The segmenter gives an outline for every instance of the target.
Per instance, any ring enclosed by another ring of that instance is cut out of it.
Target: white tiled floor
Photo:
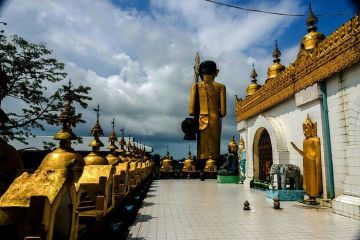
[[[154,182],[140,210],[136,220],[130,230],[128,239],[166,239],[170,240],[191,239],[271,239],[281,240],[286,239],[360,239],[360,221],[345,217],[332,213],[331,209],[307,206],[294,202],[281,202],[281,210],[273,210],[273,202],[265,197],[265,193],[257,190],[245,189],[243,185],[229,184],[217,184],[215,180],[207,180],[203,182],[199,180],[161,180]],[[251,211],[244,211],[242,207],[245,200],[250,202]]]

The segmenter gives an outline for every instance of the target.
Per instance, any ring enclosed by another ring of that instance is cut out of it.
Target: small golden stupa
[[[184,162],[184,164],[182,170],[184,172],[194,172],[196,171],[193,159],[192,158],[191,150],[190,149],[190,145],[189,148],[188,157]]]
[[[258,76],[255,70],[254,65],[253,63],[252,67],[253,66],[252,72],[250,76],[251,76],[252,80],[251,79],[251,84],[248,86],[246,92],[247,90],[247,95],[245,96],[250,96],[256,92],[257,90],[261,88],[261,85],[257,84],[257,80],[256,77]]]
[[[99,140],[100,135],[103,135],[103,131],[100,125],[99,120],[99,109],[100,111],[99,104],[96,109],[94,109],[97,115],[97,117],[96,122],[94,126],[91,130],[91,133],[94,138],[89,144],[93,151],[91,152],[86,156],[84,158],[86,165],[109,165],[109,163],[107,159],[100,154],[100,147],[104,146],[104,144]]]
[[[115,144],[116,140],[117,142],[117,137],[115,131],[115,120],[113,119],[112,123],[111,121],[112,126],[112,130],[111,134],[108,139],[108,140],[110,143],[110,145],[106,148],[110,150],[110,152],[106,157],[106,158],[110,164],[114,166],[118,164],[120,162],[120,158],[117,156],[116,149],[118,149],[118,148]]]
[[[75,124],[75,119],[73,115],[71,94],[71,90],[72,86],[71,81],[69,81],[68,91],[65,97],[65,100],[63,112],[60,115],[58,120],[62,125],[62,129],[55,135],[54,139],[60,141],[60,146],[50,153],[45,156],[40,165],[37,169],[65,169],[72,165],[73,168],[78,168],[82,169],[85,164],[83,157],[78,153],[74,151],[71,147],[71,141],[77,139],[76,135],[72,131],[71,126]]]
[[[213,159],[212,158],[212,154],[211,152],[209,158],[206,162],[205,169],[204,167],[204,172],[210,173],[214,172],[218,172],[217,171],[216,161]]]
[[[308,33],[304,36],[301,42],[301,49],[303,49],[307,51],[309,51],[313,50],[315,46],[319,43],[325,38],[324,34],[321,33],[317,31],[317,27],[318,19],[316,15],[312,12],[311,3],[309,3],[308,15],[306,20],[307,28]]]
[[[267,77],[267,81],[274,78],[280,73],[285,70],[285,66],[280,63],[280,59],[281,53],[279,49],[278,48],[277,39],[275,42],[275,48],[272,55],[274,57],[273,64],[268,68]]]
[[[164,158],[161,163],[160,173],[161,172],[173,172],[173,167],[172,162],[173,160],[171,159],[168,147],[167,148],[167,152]]]
[[[131,142],[131,135],[129,135],[128,138],[128,142],[126,146],[127,151],[126,151],[125,155],[129,162],[134,161],[133,154],[133,150]]]
[[[124,138],[124,128],[122,128],[121,131],[122,135],[120,141],[119,140],[120,149],[118,150],[120,161],[121,162],[127,162],[128,160],[128,158],[126,156],[126,149],[125,151],[126,142]]]

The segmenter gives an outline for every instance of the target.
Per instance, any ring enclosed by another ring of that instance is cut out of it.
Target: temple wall
[[[331,202],[335,212],[344,215],[355,218],[360,219],[360,62],[342,72],[326,79],[328,111],[333,165],[335,197],[337,197]],[[324,152],[326,148],[325,141],[325,136],[323,133],[321,96],[319,84],[315,84],[297,93],[291,98],[258,115],[238,123],[237,128],[241,136],[245,141],[245,146],[247,154],[247,176],[246,185],[254,176],[254,145],[257,139],[256,135],[259,129],[265,128],[269,133],[272,145],[273,153],[273,163],[290,163],[299,166],[303,172],[302,158],[292,147],[290,143],[292,140],[301,150],[304,138],[302,126],[308,113],[313,122],[317,122],[318,136],[321,142],[322,167],[323,181],[323,198],[328,198],[327,193],[328,191],[327,184],[329,176],[327,169]]]
[[[360,64],[357,63],[342,73],[330,78],[327,82],[328,95],[329,117],[330,130],[332,150],[335,190],[336,199],[333,202],[333,208],[337,213],[355,218],[360,219],[360,113]]]
[[[245,141],[245,146],[247,154],[247,179],[246,184],[254,177],[254,155],[253,153],[254,137],[258,129],[264,127],[269,133],[271,140],[273,151],[273,163],[290,163],[299,166],[303,173],[303,163],[302,156],[294,150],[290,143],[293,142],[301,149],[303,148],[303,142],[304,138],[302,125],[306,118],[307,114],[309,114],[313,122],[317,122],[318,135],[321,141],[321,150],[323,175],[326,176],[325,171],[324,150],[324,146],[321,115],[321,103],[319,97],[311,97],[312,100],[305,102],[307,103],[302,102],[300,106],[295,96],[279,104],[267,111],[259,115],[238,123],[237,128],[241,136]],[[323,177],[323,184],[325,190],[326,188],[326,178]],[[324,193],[326,196],[326,192],[324,189]]]

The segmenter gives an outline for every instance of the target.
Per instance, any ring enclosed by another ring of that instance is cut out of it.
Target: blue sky
[[[186,157],[189,143],[194,153],[196,143],[183,141],[180,123],[187,115],[188,94],[193,78],[192,68],[195,54],[199,50],[202,60],[209,59],[216,61],[220,70],[218,81],[227,85],[227,116],[223,119],[222,152],[225,153],[227,144],[232,135],[237,137],[234,107],[234,95],[244,96],[246,87],[250,81],[251,64],[255,62],[259,84],[265,81],[267,68],[271,65],[274,42],[277,38],[282,55],[282,64],[287,65],[295,60],[301,39],[306,33],[305,17],[287,17],[245,12],[212,4],[201,0],[79,0],[75,1],[71,0],[11,0],[1,7],[1,20],[9,23],[5,28],[7,34],[17,34],[32,42],[45,42],[59,60],[64,62],[69,76],[75,84],[84,84],[92,87],[91,93],[93,100],[87,110],[80,109],[88,122],[74,129],[77,135],[88,135],[96,116],[91,110],[98,102],[102,108],[101,122],[106,135],[111,131],[110,122],[114,116],[118,129],[125,127],[126,133],[134,135],[141,141],[153,146],[156,152],[164,154],[168,145],[175,158]],[[354,10],[348,1],[318,0],[312,2],[314,12],[320,14],[344,12],[350,13],[344,16],[319,17],[318,30],[327,36],[354,15]],[[245,7],[289,13],[306,13],[309,1],[293,0],[279,0],[233,1],[218,0]],[[45,132],[38,132],[43,135],[52,135],[58,130],[58,126],[47,126]],[[7,109],[15,108],[16,104],[9,99],[6,104]]]

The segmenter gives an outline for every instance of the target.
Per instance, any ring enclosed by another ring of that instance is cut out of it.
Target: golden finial
[[[100,110],[99,103],[97,107],[98,108],[93,109],[96,113],[96,121],[94,126],[91,130],[91,134],[94,138],[89,144],[89,146],[95,148],[99,148],[105,145],[100,141],[99,137],[102,135],[103,135],[103,131],[100,125],[99,120],[99,114]]]
[[[279,49],[278,48],[278,44],[276,39],[275,41],[275,50],[274,48],[272,56],[274,57],[274,62],[276,61],[280,61],[279,57],[281,56],[281,53]]]
[[[99,103],[97,107],[98,108],[93,109],[96,113],[97,116],[96,121],[94,126],[91,130],[91,133],[94,138],[91,142],[90,140],[89,146],[92,147],[92,152],[91,152],[86,156],[84,158],[86,165],[107,165],[110,163],[109,162],[105,157],[101,156],[100,151],[100,147],[104,146],[104,145],[100,140],[100,135],[103,135],[103,131],[100,125],[99,120],[99,114],[100,110]]]
[[[114,117],[111,123],[112,125],[112,131],[108,139],[108,142],[110,142],[110,144],[108,148],[109,150],[113,151],[118,148],[115,144],[116,140],[117,142],[117,137],[115,131],[115,120]]]
[[[129,151],[130,152],[132,148],[131,141],[131,136],[129,133],[127,147],[127,151]]]
[[[317,31],[317,26],[318,20],[317,16],[313,13],[311,5],[309,2],[309,6],[308,13],[306,21],[307,29],[308,33],[304,36],[301,42],[301,49],[303,49],[307,51],[312,51],[318,43],[320,43],[325,37],[322,33],[318,32]]]
[[[281,53],[278,47],[278,44],[276,39],[275,41],[275,48],[272,55],[273,55],[274,58],[273,63],[268,69],[267,76],[267,81],[270,79],[274,78],[281,72],[285,70],[285,66],[280,63],[280,59]]]
[[[257,80],[256,77],[258,76],[255,69],[254,64],[253,62],[252,67],[253,67],[250,77],[252,78],[251,83],[247,88],[247,95],[245,96],[249,96],[255,93],[261,86],[262,85],[257,84]]]
[[[307,24],[308,31],[313,31],[311,30],[315,31],[317,30],[317,26],[316,26],[318,22],[318,20],[317,16],[313,13],[311,5],[311,1],[309,4],[308,13],[306,21],[306,26]]]
[[[73,86],[71,82],[71,80],[70,79],[67,87],[65,87],[66,94],[65,92],[65,100],[63,108],[63,110],[60,115],[58,119],[58,120],[62,125],[62,129],[58,132],[56,134],[54,138],[56,140],[60,140],[60,145],[71,145],[71,140],[75,140],[77,139],[76,135],[72,132],[71,126],[75,124],[75,119],[73,115],[73,112],[71,104],[72,104],[72,94],[71,90]],[[70,141],[69,142],[65,144],[66,141]]]
[[[75,124],[76,121],[74,116],[75,112],[71,105],[73,100],[72,90],[73,86],[70,79],[67,87],[65,87],[65,98],[63,110],[59,116],[58,120],[62,125],[62,129],[54,135],[54,140],[60,140],[60,146],[50,153],[45,156],[40,165],[38,169],[65,169],[70,166],[75,167],[83,167],[85,164],[83,157],[78,153],[74,151],[71,147],[71,140],[75,140],[77,139],[76,135],[72,131],[71,126]],[[74,171],[75,181],[77,181],[80,176],[80,172]]]
[[[170,158],[170,155],[169,148],[170,147],[166,146],[167,152],[166,153],[166,157],[169,158]]]
[[[124,133],[125,129],[123,128],[119,131],[121,131],[121,138],[119,143],[122,149],[123,149],[126,144],[126,142],[124,138]]]
[[[257,81],[256,77],[258,76],[256,71],[254,67],[254,62],[252,65],[253,68],[250,76],[252,79],[251,81],[254,83],[258,82]]]
[[[110,150],[110,152],[106,157],[106,158],[111,165],[117,165],[119,161],[119,158],[115,152],[116,148],[117,150],[118,148],[115,144],[117,140],[117,137],[115,131],[115,120],[114,117],[111,123],[112,125],[112,131],[108,139],[108,140],[110,143],[110,145],[106,148]]]

